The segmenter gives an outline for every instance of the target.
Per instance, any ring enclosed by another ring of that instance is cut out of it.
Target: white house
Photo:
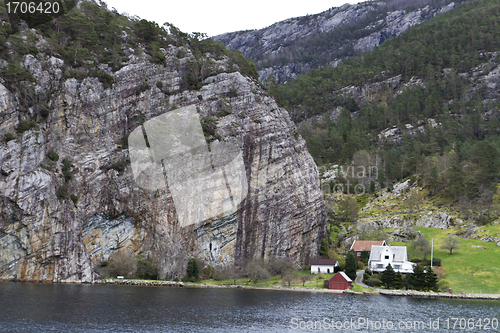
[[[393,267],[394,271],[402,273],[413,273],[413,270],[416,264],[409,261],[408,262],[407,249],[405,246],[372,246],[372,247],[368,264],[369,269],[374,272],[381,272],[385,270],[389,263]]]
[[[334,273],[334,271],[335,267],[339,266],[338,262],[337,260],[327,259],[312,259],[310,263],[311,265],[311,274],[319,274],[323,273],[325,274]]]

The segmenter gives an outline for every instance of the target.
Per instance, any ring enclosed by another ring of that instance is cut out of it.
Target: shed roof
[[[344,279],[348,282],[352,282],[352,280],[342,271],[338,273],[341,274]]]
[[[329,259],[311,259],[310,265],[322,265],[335,266],[339,263],[338,262],[337,260]]]
[[[386,245],[385,241],[370,241],[360,240],[356,240],[352,245],[350,249],[355,251],[357,252],[367,250],[365,251],[370,251],[372,250],[372,246],[381,246]]]

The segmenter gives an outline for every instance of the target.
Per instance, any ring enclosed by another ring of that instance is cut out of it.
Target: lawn
[[[453,252],[453,255],[449,255],[449,251],[439,248],[449,233],[454,233],[454,230],[445,230],[433,228],[414,228],[424,234],[428,240],[434,239],[434,257],[438,257],[442,259],[442,266],[446,272],[445,279],[449,281],[450,285],[454,293],[462,291],[469,293],[489,293],[500,294],[500,247],[497,247],[496,243],[488,242],[484,242],[474,239],[465,239],[459,238],[460,242],[460,249]],[[494,226],[487,226],[480,228],[485,230],[484,234],[488,234],[494,236],[500,233],[500,225]],[[473,248],[472,245],[479,245],[487,249]]]
[[[351,290],[355,291],[356,292],[366,292],[373,293],[374,291],[372,289],[363,287],[353,282]]]
[[[286,282],[278,275],[274,275],[268,280],[262,281],[258,281],[255,285],[252,280],[251,283],[248,278],[240,278],[236,280],[236,285],[248,286],[261,287],[266,287],[287,286]],[[311,280],[306,282],[304,286],[307,287],[312,287],[321,289],[323,288],[324,280],[330,279],[334,274],[321,274],[322,279],[318,280],[318,275],[311,275]],[[211,285],[226,284],[230,285],[234,284],[234,280],[230,279],[215,281],[217,280],[202,280],[198,282],[183,282],[188,285],[191,284],[207,284]],[[292,287],[303,287],[303,284],[300,277],[302,275],[310,275],[310,271],[303,271],[296,273],[298,274],[297,278],[292,281],[291,284]]]

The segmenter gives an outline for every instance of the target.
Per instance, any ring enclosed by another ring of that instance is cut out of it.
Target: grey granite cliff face
[[[222,42],[226,47],[240,50],[245,56],[254,60],[259,72],[260,80],[264,82],[271,74],[275,78],[277,83],[283,83],[307,71],[321,66],[330,65],[336,66],[343,57],[330,58],[339,49],[352,49],[352,53],[369,51],[382,43],[387,39],[400,35],[412,27],[434,16],[455,8],[461,1],[451,2],[444,6],[438,7],[427,6],[410,11],[400,10],[388,11],[385,2],[370,1],[362,3],[337,7],[318,14],[288,19],[274,24],[266,28],[256,30],[233,32],[213,37]],[[325,34],[346,27],[356,31],[361,37],[345,39],[338,49],[326,49],[317,43]],[[301,57],[302,53],[310,55]]]
[[[317,168],[288,114],[251,79],[233,70],[227,59],[213,60],[220,74],[208,77],[200,90],[179,90],[186,63],[194,57],[186,47],[172,47],[162,50],[167,60],[166,67],[150,63],[144,54],[139,56],[131,52],[126,66],[114,73],[104,65],[101,69],[113,76],[114,82],[108,89],[96,78],[90,77],[80,80],[63,77],[63,60],[42,54],[25,56],[23,64],[37,80],[36,91],[50,96],[50,113],[46,120],[40,119],[36,127],[16,136],[9,142],[0,142],[0,279],[37,281],[88,282],[100,279],[95,268],[119,249],[128,249],[131,253],[155,256],[160,264],[160,277],[174,278],[184,276],[189,256],[195,256],[213,265],[235,262],[239,264],[255,258],[290,257],[297,263],[305,263],[317,254],[319,241],[325,230],[326,217]],[[201,118],[211,122],[218,140],[236,140],[243,154],[247,183],[246,197],[233,213],[219,216],[181,228],[169,188],[151,191],[140,188],[133,179],[128,150],[121,138],[148,120],[176,108],[195,104]],[[20,99],[0,83],[0,136],[14,132],[24,116],[19,110]],[[70,159],[72,179],[66,182],[61,174],[63,157]],[[77,202],[58,198],[58,191],[62,185],[79,198]],[[60,155],[58,163],[51,163],[46,155],[52,150]],[[113,164],[125,160],[125,169],[113,168]],[[40,38],[39,47],[46,43]]]

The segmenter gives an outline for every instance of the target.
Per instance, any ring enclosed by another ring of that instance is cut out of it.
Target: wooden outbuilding
[[[334,273],[335,269],[335,267],[336,267],[340,266],[337,260],[329,259],[312,259],[310,263],[311,265],[311,274],[327,274]]]
[[[350,288],[352,284],[352,280],[343,272],[338,272],[338,273],[328,280],[324,280],[324,287],[329,289],[338,290],[345,290]]]

